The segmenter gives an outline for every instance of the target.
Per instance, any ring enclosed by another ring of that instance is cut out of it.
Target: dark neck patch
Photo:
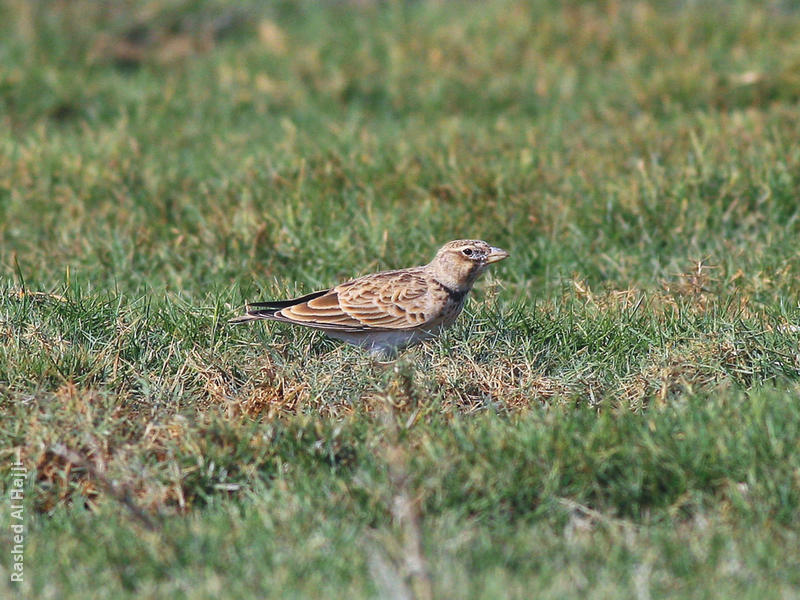
[[[449,298],[455,302],[460,302],[464,299],[468,292],[468,290],[458,291],[451,288],[445,285],[438,280],[434,279],[435,283],[437,284],[448,294]]]

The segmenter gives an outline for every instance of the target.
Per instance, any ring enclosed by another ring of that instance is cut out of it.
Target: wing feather
[[[274,318],[320,328],[355,330],[392,330],[416,327],[428,321],[425,298],[428,288],[428,281],[421,274],[404,271],[395,271],[375,274],[341,284],[322,295],[314,295],[309,300],[288,306],[275,312]]]
[[[368,276],[343,289],[333,288],[339,292],[339,304],[343,311],[370,328],[391,330],[412,328],[424,324],[429,318],[428,302],[424,301],[429,288],[429,282],[422,274],[408,271],[395,271]]]
[[[322,329],[346,331],[388,331],[413,328],[436,322],[439,313],[431,309],[430,291],[439,292],[422,272],[404,270],[378,273],[349,281],[331,289],[313,293],[291,300],[249,304],[248,315],[252,318],[263,318],[299,324]]]

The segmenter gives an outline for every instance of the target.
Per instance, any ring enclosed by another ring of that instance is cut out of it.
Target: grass
[[[800,147],[800,12],[787,2],[330,2],[6,2],[0,9],[0,489],[8,508],[17,454],[29,469],[25,490],[25,582],[10,583],[13,516],[0,510],[0,595],[36,598],[123,597],[795,598],[800,594],[800,407],[800,253]],[[244,301],[310,291],[365,272],[424,263],[444,241],[477,236],[512,252],[480,284],[459,323],[439,339],[409,350],[389,367],[308,331],[278,325],[228,328]]]

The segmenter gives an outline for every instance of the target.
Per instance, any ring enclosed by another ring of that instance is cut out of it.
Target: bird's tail
[[[288,300],[279,301],[257,302],[246,304],[246,314],[229,320],[228,324],[237,324],[249,322],[257,320],[270,319],[274,317],[276,312],[281,309],[314,299],[327,293],[330,290],[323,290],[300,297]]]
[[[246,314],[228,320],[228,324],[239,324],[257,320],[268,319],[274,315],[275,310],[268,311],[260,310],[250,311],[248,310]]]

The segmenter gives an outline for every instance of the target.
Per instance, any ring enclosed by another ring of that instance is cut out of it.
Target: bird
[[[350,280],[330,288],[285,300],[247,303],[245,315],[228,320],[232,325],[260,320],[270,320],[304,326],[319,330],[331,337],[362,348],[379,358],[392,358],[400,350],[435,336],[454,322],[464,307],[465,301],[477,278],[492,264],[508,257],[509,253],[484,241],[463,239],[449,242],[440,248],[431,262],[425,265],[370,274]]]

